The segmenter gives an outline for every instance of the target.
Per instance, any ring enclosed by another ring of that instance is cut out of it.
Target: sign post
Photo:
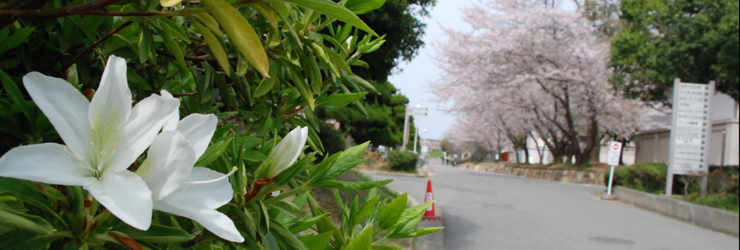
[[[426,117],[427,115],[428,110],[427,108],[423,108],[419,105],[416,107],[406,107],[404,126],[403,141],[402,146],[402,150],[405,150],[408,144],[409,140],[409,136],[410,128],[409,124],[410,120],[409,118],[412,116],[419,117]]]
[[[674,83],[672,124],[670,142],[670,148],[669,167],[666,182],[666,195],[672,195],[673,181],[673,174],[702,176],[702,196],[706,191],[706,175],[709,169],[709,164],[707,159],[712,125],[711,118],[712,101],[715,90],[715,82],[713,81],[708,84],[684,83],[677,78]]]
[[[619,165],[619,161],[621,154],[622,148],[622,144],[623,143],[614,141],[610,143],[610,148],[608,160],[608,165],[612,166],[611,167],[610,177],[609,179],[607,196],[611,197],[612,195],[612,189],[614,172],[615,166]]]

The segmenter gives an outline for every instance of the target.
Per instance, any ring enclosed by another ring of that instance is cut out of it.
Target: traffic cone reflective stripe
[[[424,218],[436,218],[435,208],[435,204],[433,202],[427,209],[424,215]],[[434,200],[433,194],[432,183],[429,179],[428,184],[425,198],[425,202],[431,201]]]

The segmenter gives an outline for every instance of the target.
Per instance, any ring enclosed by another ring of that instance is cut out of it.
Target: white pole
[[[416,153],[417,151],[417,146],[418,132],[418,128],[416,128],[415,131],[414,145],[413,152]]]
[[[608,195],[611,196],[612,192],[612,185],[613,181],[614,173],[615,166],[611,166],[611,170],[610,175],[608,187]]]

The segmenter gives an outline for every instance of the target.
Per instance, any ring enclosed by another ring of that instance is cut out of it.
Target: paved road
[[[485,250],[489,249],[528,250],[628,249],[633,250],[695,250],[699,249],[716,250],[740,250],[740,242],[738,238],[702,228],[616,201],[600,200],[596,193],[606,189],[599,186],[567,184],[466,170],[440,165],[439,161],[431,160],[430,164],[436,172],[433,181],[435,199],[445,218],[445,239],[448,250]],[[412,197],[422,202],[428,179],[408,177],[372,176],[377,179],[396,179],[389,187],[408,193]]]

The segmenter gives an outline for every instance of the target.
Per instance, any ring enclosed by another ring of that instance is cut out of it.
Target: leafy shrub
[[[686,196],[685,199],[690,202],[707,206],[733,211],[737,213],[740,207],[740,201],[737,196],[733,194],[721,193],[712,193],[705,196],[700,196],[699,193],[695,193]]]
[[[637,163],[627,167],[615,168],[614,179],[614,186],[618,185],[634,189],[651,193],[662,193],[666,185],[667,167],[665,164],[651,163]],[[608,183],[609,177],[609,172],[605,172],[605,183]]]
[[[388,153],[388,165],[391,170],[398,171],[406,171],[410,172],[416,170],[416,166],[418,162],[418,154],[408,151],[395,150]]]

